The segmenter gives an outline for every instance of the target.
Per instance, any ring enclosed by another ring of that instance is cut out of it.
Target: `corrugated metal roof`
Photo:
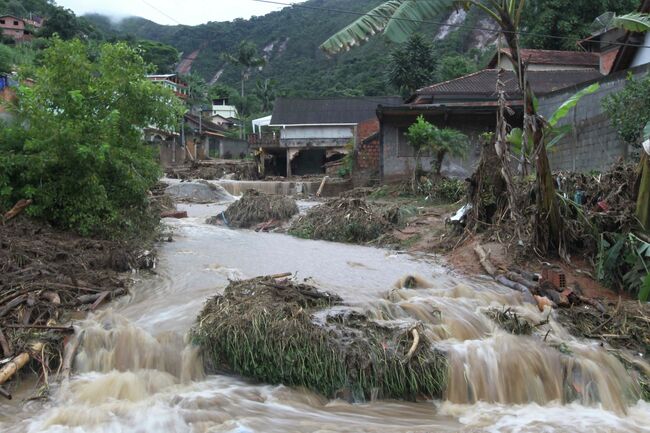
[[[299,98],[280,98],[276,100],[271,122],[272,125],[308,125],[331,124],[356,124],[376,117],[376,110],[379,105],[398,105],[402,103],[402,97],[349,97],[347,98],[313,98],[309,99]]]
[[[485,69],[469,75],[423,88],[416,91],[416,97],[429,96],[440,99],[496,98],[496,86],[498,74],[498,69]],[[527,75],[535,94],[541,95],[584,82],[602,77],[602,74],[595,70],[571,70],[569,71],[529,71]],[[504,71],[502,77],[508,99],[522,99],[518,86],[516,76],[513,71]]]

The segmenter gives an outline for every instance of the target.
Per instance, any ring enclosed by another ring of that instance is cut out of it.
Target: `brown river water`
[[[224,209],[224,204],[180,206],[189,211],[189,219],[168,221],[176,241],[162,245],[155,275],[137,275],[132,294],[113,303],[110,307],[76,325],[82,340],[71,379],[51,387],[51,400],[44,402],[0,402],[0,432],[140,432],[144,433],[175,432],[543,432],[650,432],[650,404],[638,401],[637,387],[619,362],[601,346],[571,338],[553,318],[538,331],[548,335],[547,345],[532,337],[513,336],[502,331],[480,312],[487,308],[508,306],[540,323],[549,315],[522,303],[518,295],[487,280],[459,276],[427,256],[415,257],[380,249],[296,239],[285,235],[236,231],[204,224],[204,219]],[[329,400],[305,390],[254,383],[236,377],[204,374],[199,352],[185,342],[186,335],[206,298],[220,292],[229,280],[291,271],[321,288],[339,293],[353,307],[364,311],[377,320],[419,322],[430,340],[450,354],[449,382],[444,401],[374,401],[354,404],[338,400]],[[406,275],[416,275],[429,283],[427,288],[407,290],[394,284]],[[30,396],[34,385],[25,383],[22,395]],[[562,352],[550,346],[555,342],[564,343]],[[567,389],[571,389],[572,401],[566,402]]]

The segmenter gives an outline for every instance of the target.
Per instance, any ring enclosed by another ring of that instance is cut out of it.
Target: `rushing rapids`
[[[80,341],[71,379],[52,385],[50,401],[0,403],[0,431],[16,432],[432,432],[650,432],[650,404],[639,401],[638,386],[614,355],[595,344],[574,339],[548,314],[521,302],[517,294],[485,280],[460,278],[427,258],[416,258],[376,249],[296,239],[287,236],[230,230],[203,224],[206,217],[224,209],[221,205],[186,206],[192,218],[168,222],[176,231],[176,241],[162,246],[157,275],[144,277],[136,283],[131,296],[116,301],[110,308],[76,324]],[[449,364],[448,381],[442,400],[433,402],[369,401],[355,404],[340,400],[329,400],[304,390],[255,383],[224,375],[205,375],[200,353],[187,342],[187,333],[206,299],[227,285],[228,280],[281,272],[296,272],[300,279],[308,278],[314,285],[339,294],[349,307],[363,312],[374,320],[418,323],[430,342],[447,353]],[[537,325],[534,336],[511,335],[484,314],[489,309],[506,307],[516,310],[518,315]],[[403,281],[405,275],[419,275],[417,289]],[[34,384],[23,385],[23,397],[30,397]]]

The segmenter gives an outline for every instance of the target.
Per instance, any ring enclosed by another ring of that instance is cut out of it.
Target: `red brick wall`
[[[356,161],[357,161],[357,168],[361,170],[379,170],[380,157],[379,152],[379,142],[378,138],[364,144],[363,141],[368,137],[379,131],[379,121],[376,119],[370,119],[370,120],[360,123],[357,128],[357,135],[358,149]]]

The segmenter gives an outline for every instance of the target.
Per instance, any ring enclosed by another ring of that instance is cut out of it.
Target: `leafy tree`
[[[188,103],[191,107],[204,105],[208,103],[208,87],[204,79],[200,76],[196,74],[191,73],[182,77],[182,79],[187,83],[188,87]]]
[[[61,39],[68,40],[80,35],[82,33],[82,29],[75,15],[71,10],[60,7],[55,7],[48,17],[39,34],[44,37],[51,37],[56,33]]]
[[[637,148],[640,146],[644,127],[650,120],[650,78],[646,78],[635,80],[630,76],[624,89],[609,96],[603,101],[603,105],[609,116],[614,127],[625,142]]]
[[[180,57],[178,50],[172,46],[148,40],[143,40],[138,42],[138,46],[141,55],[146,62],[155,66],[155,73],[162,74],[171,73],[178,62]]]
[[[418,34],[413,34],[404,46],[397,47],[390,55],[388,70],[389,82],[405,96],[409,95],[419,88],[432,84],[436,66],[436,62],[433,51],[433,45]]]
[[[78,40],[66,42],[54,37],[51,47],[44,52],[43,65],[35,70],[33,87],[20,87],[15,115],[18,121],[11,127],[0,128],[0,206],[6,207],[22,197],[35,200],[27,211],[33,216],[45,219],[57,226],[75,230],[84,235],[93,234],[118,236],[138,230],[146,222],[147,191],[158,179],[159,169],[152,152],[142,141],[142,129],[151,125],[171,129],[177,124],[181,111],[180,103],[170,90],[146,80],[146,64],[136,51],[123,43],[101,45],[95,55],[87,45]],[[30,125],[25,130],[21,125]]]
[[[437,69],[437,79],[440,81],[446,81],[454,79],[477,71],[479,68],[476,62],[465,56],[456,54],[446,56],[441,59]]]
[[[434,161],[433,172],[436,177],[440,177],[442,166],[444,159],[447,155],[454,157],[462,157],[466,155],[468,148],[469,141],[466,135],[454,129],[448,128],[438,128],[434,125],[426,121],[423,116],[419,116],[414,124],[410,126],[406,134],[410,144],[414,147],[419,158],[422,152],[429,151],[434,155]]]
[[[268,79],[262,80],[258,80],[256,83],[256,95],[260,101],[260,108],[262,112],[267,112],[272,111],[275,98],[276,98],[275,81]]]
[[[247,41],[241,41],[235,54],[224,54],[223,58],[229,63],[239,67],[241,71],[241,97],[245,97],[245,83],[248,79],[252,68],[265,66],[266,62],[264,58],[258,56],[257,49],[254,43]]]
[[[526,34],[522,35],[522,45],[542,49],[575,50],[577,41],[591,34],[591,25],[595,18],[606,12],[626,13],[636,10],[639,5],[639,0],[529,0],[524,10],[522,19],[526,24]],[[543,37],[548,34],[568,39]]]
[[[14,63],[13,58],[13,50],[9,47],[3,44],[0,44],[0,73],[11,73],[13,64]]]

